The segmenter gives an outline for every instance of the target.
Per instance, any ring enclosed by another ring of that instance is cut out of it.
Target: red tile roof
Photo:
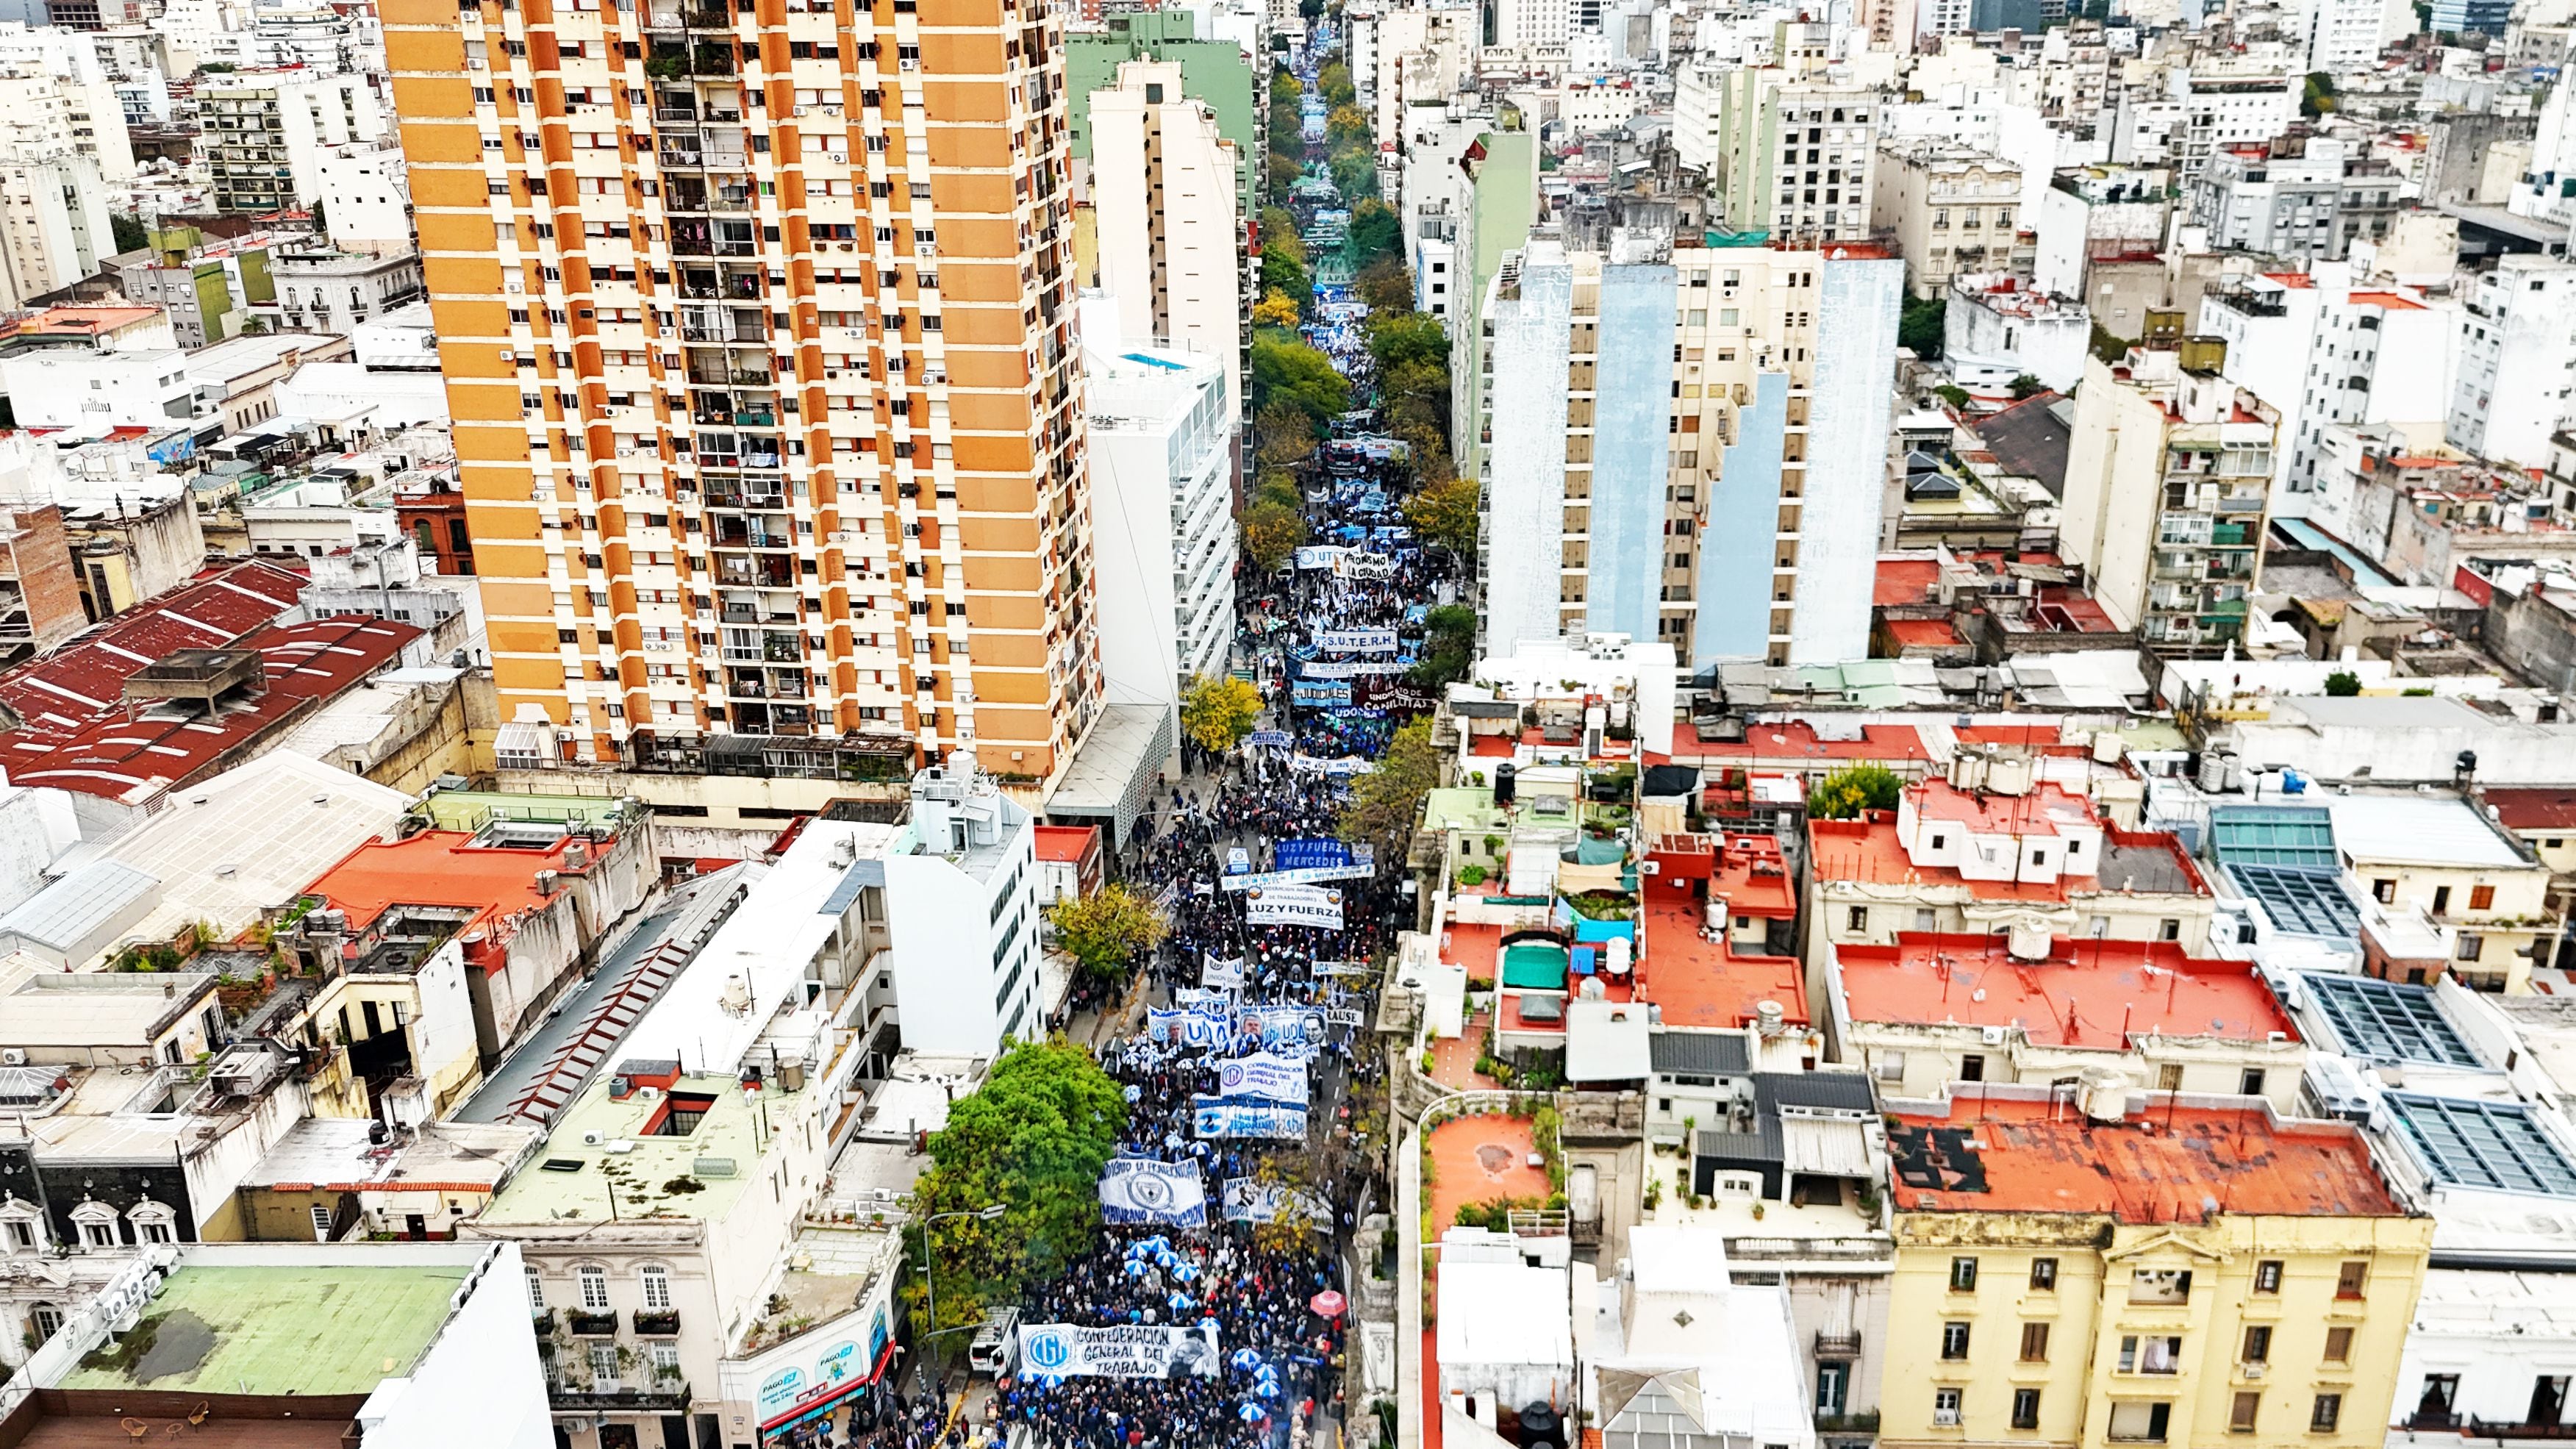
[[[1852,1019],[1869,1022],[2020,1027],[2037,1045],[2124,1050],[2130,1038],[2151,1034],[2263,1042],[2273,1033],[2297,1034],[2269,988],[2247,962],[2188,959],[2178,945],[2160,941],[2054,940],[2045,959],[2029,963],[2011,957],[1998,936],[1900,933],[1894,945],[1845,944],[1834,946]]]
[[[2508,829],[2519,831],[2576,830],[2576,789],[2541,787],[2517,789],[2487,789],[2480,792],[2482,801],[2495,811],[2497,821]]]
[[[2103,1214],[2131,1224],[2197,1223],[2207,1200],[2223,1213],[2298,1216],[2392,1217],[2405,1215],[2379,1179],[2358,1129],[2337,1120],[2274,1120],[2261,1108],[2217,1110],[2175,1107],[2153,1097],[2148,1111],[2119,1125],[2096,1124],[2060,1103],[1992,1097],[1968,1091],[1950,1100],[1946,1116],[1898,1113],[1891,1120],[1889,1149],[1895,1161],[1893,1199],[1899,1211],[2002,1211]],[[1982,1190],[1969,1191],[1956,1166],[1925,1156],[1927,1146],[1982,1170]],[[1917,1180],[1926,1166],[1944,1186],[1927,1186]],[[1930,1129],[1961,1134],[1945,1141]]]

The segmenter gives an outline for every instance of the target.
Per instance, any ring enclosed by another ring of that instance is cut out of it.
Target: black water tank
[[[1522,1449],[1536,1449],[1540,1446],[1550,1446],[1554,1449],[1564,1449],[1564,1428],[1562,1419],[1553,1408],[1544,1403],[1534,1403],[1524,1407],[1519,1414],[1520,1442]]]
[[[1495,803],[1499,805],[1511,805],[1515,799],[1516,766],[1509,761],[1496,766],[1493,791]]]

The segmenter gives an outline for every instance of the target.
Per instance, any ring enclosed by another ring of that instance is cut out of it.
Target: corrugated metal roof
[[[70,949],[129,918],[141,918],[156,899],[161,884],[151,875],[116,861],[99,861],[83,868],[46,888],[0,918],[0,938],[13,937],[59,951]]]

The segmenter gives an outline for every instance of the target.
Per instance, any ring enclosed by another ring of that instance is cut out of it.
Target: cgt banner
[[[1309,1102],[1309,1086],[1307,1073],[1302,1063],[1265,1053],[1221,1062],[1219,1066],[1218,1095],[1227,1098],[1256,1098],[1302,1106]]]
[[[1098,1183],[1102,1222],[1114,1225],[1154,1224],[1181,1227],[1204,1227],[1207,1220],[1205,1187],[1197,1163],[1175,1163],[1137,1158],[1117,1158],[1106,1164]]]
[[[1288,885],[1249,889],[1245,893],[1247,925],[1290,925],[1338,931],[1344,928],[1341,890],[1316,885]]]
[[[1329,1231],[1333,1221],[1331,1212],[1319,1198],[1305,1191],[1283,1185],[1265,1183],[1249,1178],[1237,1178],[1224,1181],[1221,1192],[1223,1218],[1230,1222],[1270,1223],[1283,1220],[1297,1222],[1315,1231]]]
[[[1193,1098],[1192,1118],[1194,1135],[1201,1140],[1241,1138],[1303,1141],[1307,1134],[1307,1111],[1305,1107],[1229,1101],[1202,1095]]]
[[[1161,1379],[1176,1371],[1214,1378],[1221,1369],[1216,1328],[1212,1323],[1187,1327],[1142,1325],[1091,1327],[1063,1324],[1023,1325],[1019,1331],[1022,1362],[1037,1374],[1059,1377],[1096,1376]]]

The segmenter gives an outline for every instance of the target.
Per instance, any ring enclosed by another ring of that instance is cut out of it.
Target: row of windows
[[[2171,1409],[2169,1401],[2115,1401],[2112,1406],[2108,1437],[2114,1441],[2157,1443],[2167,1438]],[[2258,1390],[2234,1394],[2228,1426],[2231,1433],[2253,1433],[2257,1428],[2262,1396]],[[2041,1389],[2016,1387],[2013,1391],[2010,1427],[2019,1430],[2038,1429]],[[2340,1423],[2341,1393],[2319,1393],[2312,1399],[2308,1426],[2311,1432],[2334,1432]],[[1961,1423],[1963,1390],[1956,1388],[1935,1389],[1933,1419],[1935,1426],[1955,1426]]]
[[[71,1211],[79,1247],[95,1249],[176,1241],[174,1208],[147,1199],[122,1216],[105,1203],[85,1202]],[[12,1201],[11,1207],[18,1210],[0,1221],[0,1251],[13,1253],[41,1251],[50,1245],[50,1235],[45,1221],[30,1205]]]
[[[2188,1301],[2193,1278],[2191,1270],[2143,1268],[2133,1270],[2129,1303],[2180,1305]],[[2369,1269],[2366,1260],[2346,1260],[2339,1265],[2336,1298],[2352,1300],[2363,1298]],[[1974,1256],[1953,1256],[1949,1273],[1949,1291],[1960,1293],[1974,1292],[1980,1277],[1980,1259]],[[2256,1263],[2253,1291],[2259,1294],[2279,1294],[2284,1276],[2284,1260],[2264,1259]],[[2055,1257],[2035,1257],[2030,1262],[2027,1283],[2032,1291],[2055,1291],[2059,1264]]]
[[[575,1268],[576,1308],[583,1312],[606,1312],[610,1310],[608,1270],[592,1264]],[[636,1271],[641,1304],[645,1312],[667,1312],[673,1307],[669,1269],[656,1265],[647,1265]],[[525,1270],[532,1313],[547,1312],[543,1275],[538,1267],[529,1266]]]

